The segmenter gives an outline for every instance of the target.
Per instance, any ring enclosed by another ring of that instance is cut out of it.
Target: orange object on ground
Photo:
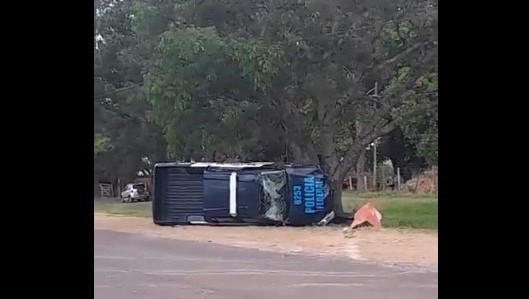
[[[360,208],[354,215],[354,220],[351,226],[351,230],[358,226],[362,224],[367,222],[372,226],[376,228],[381,228],[382,224],[381,225],[382,215],[371,203],[367,203]]]

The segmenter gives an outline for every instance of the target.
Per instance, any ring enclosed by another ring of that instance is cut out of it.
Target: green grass
[[[380,210],[383,215],[383,226],[388,227],[428,229],[437,229],[437,198],[430,196],[424,196],[402,193],[383,192],[373,193],[363,193],[343,192],[343,201],[345,211],[351,211],[359,208],[367,202],[372,202],[376,208]],[[94,211],[103,213],[141,217],[152,217],[152,202],[136,203],[106,203],[96,202],[94,205]]]
[[[152,202],[141,202],[139,203],[94,203],[94,211],[97,212],[118,215],[125,215],[139,217],[148,217],[148,218],[152,217]]]
[[[437,198],[433,196],[424,196],[401,193],[394,193],[390,192],[380,193],[363,193],[343,192],[343,204],[346,211],[360,208],[364,203],[371,202],[383,215],[383,226],[388,227],[430,229],[437,229],[437,222],[438,218],[437,209]]]

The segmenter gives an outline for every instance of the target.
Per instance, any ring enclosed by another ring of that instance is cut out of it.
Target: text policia
[[[293,205],[301,205],[303,202],[305,209],[305,214],[313,214],[320,211],[324,211],[324,188],[323,177],[308,176],[304,178],[302,185],[298,184],[293,186]]]

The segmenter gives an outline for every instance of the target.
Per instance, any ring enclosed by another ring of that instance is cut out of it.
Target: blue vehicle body
[[[273,163],[252,163],[230,164],[206,163],[162,163],[154,165],[153,220],[157,225],[167,225],[205,223],[243,223],[305,225],[316,223],[333,210],[333,195],[330,179],[317,165],[281,165]]]

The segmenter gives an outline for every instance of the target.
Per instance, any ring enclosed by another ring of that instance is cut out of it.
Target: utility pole
[[[376,185],[377,177],[377,144],[378,138],[374,140],[373,155],[373,190],[376,191],[377,189],[377,183]],[[375,84],[373,97],[378,98],[378,80]]]
[[[376,180],[377,182],[377,140],[374,141],[373,154],[373,190],[376,191],[377,189]]]

